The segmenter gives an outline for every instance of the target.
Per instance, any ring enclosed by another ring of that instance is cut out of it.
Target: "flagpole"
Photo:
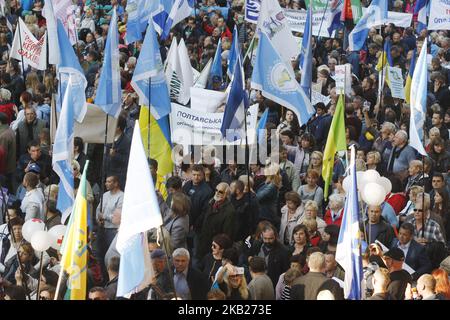
[[[385,82],[384,76],[385,78],[385,71],[384,73],[385,65],[384,67],[385,61],[385,47],[384,49],[385,41],[386,41],[383,36],[383,29],[385,25],[384,24],[381,26],[380,33],[383,39],[382,44],[382,56],[381,83],[381,87],[379,90],[380,94],[379,95],[379,107],[376,114],[375,118],[378,120],[378,116],[380,109],[384,104],[383,103],[383,94]]]
[[[422,198],[422,211],[423,209],[422,216],[422,238],[424,238],[425,224],[425,213],[424,209],[425,205],[425,174],[424,170],[425,166],[425,157],[426,156],[422,155],[422,183],[423,187]],[[425,121],[422,127],[423,131],[423,139],[422,137],[423,143],[423,147],[426,153],[425,146],[425,131],[426,133],[425,126]],[[427,46],[425,47],[422,46],[422,50],[426,50],[425,53],[426,54],[428,49],[429,41],[427,41]],[[428,36],[428,29],[427,31],[427,38]]]
[[[2,210],[5,210],[6,214],[8,217],[8,228],[13,240],[14,244],[17,244],[16,238],[14,234],[14,232],[12,232],[11,219],[10,213],[7,209],[7,205],[4,191],[3,190],[3,186],[0,182],[0,189],[2,196]],[[17,248],[16,253],[16,259],[17,259],[20,271],[23,280],[25,274],[24,267],[20,260],[19,253],[19,248]],[[28,300],[32,300],[28,289],[27,281],[22,281],[22,286],[25,289]]]
[[[148,156],[148,160],[149,162],[151,158],[150,153],[150,138],[151,120],[151,77],[149,77],[148,96],[149,101],[148,102],[148,120],[147,139]],[[156,180],[155,183],[156,185]]]
[[[101,193],[100,202],[100,210],[102,215],[102,217],[104,213],[102,212],[103,208],[103,203],[104,187],[104,183],[106,172],[106,163],[107,143],[108,127],[109,119],[109,115],[110,114],[106,113],[105,127],[104,142],[104,150],[102,162],[102,169],[101,176],[100,189]]]
[[[318,41],[322,40],[321,39],[321,31],[323,23],[323,21],[325,17],[327,10],[328,6],[328,2],[330,1],[326,1],[326,4],[325,9],[323,13],[319,29],[318,37]],[[312,5],[312,1],[311,0],[310,5]],[[317,44],[316,47],[317,49]],[[311,29],[312,31],[312,28]],[[312,34],[311,35],[312,37]]]

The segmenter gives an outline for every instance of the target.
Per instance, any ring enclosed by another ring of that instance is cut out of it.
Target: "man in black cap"
[[[395,247],[384,253],[383,260],[389,271],[391,281],[388,286],[388,291],[393,300],[405,300],[405,291],[408,284],[411,284],[412,280],[411,276],[408,272],[403,269],[403,263],[405,259],[404,252],[399,248]]]
[[[154,249],[151,253],[152,264],[155,274],[150,285],[150,289],[148,295],[148,300],[166,300],[172,297],[173,293],[173,286],[169,275],[169,271],[167,267],[167,259],[165,251],[161,249]]]

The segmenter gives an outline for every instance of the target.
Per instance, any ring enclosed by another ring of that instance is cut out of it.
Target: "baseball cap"
[[[393,260],[402,261],[405,259],[404,253],[401,249],[397,248],[393,248],[391,249],[385,253],[384,252],[384,256],[392,258]]]
[[[39,174],[40,174],[41,169],[40,168],[38,164],[37,163],[34,163],[30,164],[28,172],[33,172]]]
[[[154,259],[161,258],[165,258],[166,254],[164,251],[165,250],[160,249],[156,249],[151,252],[151,258]]]

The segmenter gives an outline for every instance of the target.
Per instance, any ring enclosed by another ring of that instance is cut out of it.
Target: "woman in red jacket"
[[[2,112],[6,114],[8,118],[8,124],[10,124],[14,118],[15,114],[14,103],[10,102],[11,96],[11,92],[8,90],[3,88],[1,89],[0,90],[0,112]]]
[[[329,225],[333,224],[339,226],[340,228],[343,216],[343,211],[345,199],[342,195],[338,194],[334,194],[329,197],[329,203],[328,207],[329,207],[325,214],[324,219],[328,226]]]

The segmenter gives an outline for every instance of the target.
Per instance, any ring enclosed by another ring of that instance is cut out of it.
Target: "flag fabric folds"
[[[379,58],[378,57],[378,62],[375,68],[376,68],[377,71],[381,71],[386,65],[393,66],[393,60],[391,54],[391,41],[387,39],[384,44],[384,48]]]
[[[64,97],[69,77],[72,77],[72,99],[71,104],[74,109],[75,118],[78,122],[82,122],[87,111],[85,90],[87,86],[87,81],[74,50],[67,36],[62,23],[58,19],[57,24],[57,30],[60,55],[60,62],[58,65],[57,74],[61,83],[60,87],[61,89],[58,96],[57,110],[60,111],[61,102]]]
[[[258,144],[261,145],[265,143],[266,135],[265,128],[267,123],[268,115],[269,108],[266,108],[259,121],[257,129]]]
[[[420,34],[422,30],[427,28],[427,20],[428,4],[429,0],[417,0],[414,9],[414,14],[417,14],[417,22],[418,22],[416,31]]]
[[[121,109],[122,97],[120,69],[119,40],[119,36],[117,24],[117,12],[114,7],[113,13],[109,27],[104,54],[104,59],[100,76],[98,87],[96,92],[95,103],[97,105],[109,115],[115,118],[119,116]]]
[[[233,73],[235,70],[235,66],[239,56],[240,59],[241,55],[237,28],[235,25],[233,32],[233,38],[232,43],[227,62],[227,74],[230,79],[232,79]],[[216,53],[217,55],[217,50]]]
[[[169,14],[165,23],[163,31],[161,35],[161,39],[164,40],[168,38],[171,29],[177,24],[181,21],[190,16],[194,8],[195,0],[175,0],[172,6]]]
[[[127,2],[126,11],[128,14],[126,29],[126,39],[127,43],[132,43],[136,41],[142,40],[142,34],[145,30],[153,12],[154,12],[159,4],[159,1],[133,0],[128,0]]]
[[[121,256],[120,266],[118,280],[117,296],[126,296],[130,294],[138,292],[150,284],[153,276],[148,248],[146,244],[146,236],[145,232],[151,229],[162,225],[162,218],[157,199],[154,183],[153,183],[144,149],[139,126],[136,124],[134,128],[127,174],[121,218],[121,222],[118,233],[116,247]]]
[[[60,264],[61,268],[57,291],[58,293],[63,272],[68,273],[68,288],[65,295],[65,300],[85,300],[87,291],[87,262],[88,248],[87,225],[87,210],[86,187],[86,175],[89,165],[89,160],[87,160],[82,176],[73,208],[60,251],[62,255]],[[58,295],[57,293],[54,300],[56,300]]]
[[[361,243],[359,224],[359,212],[357,182],[355,154],[355,149],[353,145],[351,148],[350,171],[351,184],[349,192],[347,194],[343,214],[342,222],[339,234],[336,252],[336,261],[341,265],[345,272],[344,285],[344,298],[350,300],[362,300],[362,287],[363,271],[362,266]]]
[[[363,47],[368,35],[370,28],[374,27],[379,26],[387,22],[387,17],[388,9],[387,0],[373,0],[363,16],[356,25],[349,35],[349,51],[359,51]]]
[[[410,145],[414,148],[421,154],[425,156],[427,155],[423,145],[423,131],[426,114],[427,98],[427,84],[428,80],[427,61],[427,39],[425,39],[412,77],[411,86],[413,89],[410,95],[410,126],[409,131]]]
[[[45,1],[42,13],[46,20],[47,31],[48,39],[48,58],[49,64],[57,65],[60,63],[59,48],[58,38],[57,31],[57,23],[54,12],[53,7],[52,1]]]
[[[311,95],[312,71],[312,63],[313,65],[312,56],[313,58],[312,51],[312,11],[313,13],[312,5],[310,5],[307,12],[306,22],[303,36],[302,40],[300,62],[301,72],[301,80],[300,84],[306,94],[310,97]]]
[[[335,155],[337,151],[343,151],[347,149],[346,142],[345,127],[344,104],[344,96],[342,93],[339,97],[335,112],[332,121],[328,135],[326,145],[324,151],[323,163],[322,168],[322,176],[325,183],[324,188],[324,196],[327,200],[329,186],[331,182],[333,172],[334,162]]]
[[[185,105],[189,103],[190,97],[190,89],[194,83],[194,78],[187,47],[182,37],[178,46],[178,51],[177,49],[178,57],[180,62],[181,72],[180,78],[181,82],[181,91],[178,100],[181,104]]]
[[[47,66],[47,31],[38,41],[34,36],[28,28],[24,21],[20,17],[18,20],[18,26],[16,29],[10,52],[10,58],[13,58],[23,62],[38,70],[46,70]]]
[[[203,88],[203,89],[207,87],[211,72],[212,68],[213,60],[211,57],[205,66],[204,66],[202,71],[201,72],[195,80],[194,85],[194,87],[199,88]]]
[[[248,106],[248,99],[244,84],[244,77],[242,65],[242,58],[238,56],[233,74],[233,78],[230,91],[225,108],[221,128],[222,136],[226,138],[229,141],[234,141],[245,137],[244,123],[245,119],[245,113]]]
[[[71,101],[73,101],[72,80],[70,76],[65,94],[54,141],[52,161],[53,170],[57,173],[60,178],[59,186],[57,207],[62,213],[61,221],[64,223],[69,215],[72,209],[74,198],[74,180],[72,170],[74,131],[74,110],[71,105]]]
[[[179,58],[178,49],[178,45],[176,37],[174,37],[170,46],[165,63],[165,74],[166,80],[169,86],[170,98],[172,100],[179,101],[180,94],[182,89],[182,85],[181,81],[182,71]]]
[[[259,32],[259,41],[251,81],[251,87],[262,91],[262,95],[286,107],[294,112],[297,116],[300,126],[306,124],[315,111],[300,85],[296,80],[293,74],[292,68],[289,68],[284,62],[265,33]]]
[[[153,116],[151,113],[150,118],[150,154],[149,156],[148,146],[149,110],[148,106],[141,105],[139,120],[139,125],[146,155],[158,162],[158,174],[164,177],[173,172],[172,149],[169,124],[169,114],[157,120]]]
[[[220,37],[218,43],[213,62],[212,63],[208,88],[212,88],[212,79],[216,76],[220,78],[221,82],[222,82],[223,77],[222,62],[222,44],[221,39]]]
[[[411,85],[412,79],[414,72],[416,61],[416,54],[417,49],[414,49],[412,57],[410,63],[409,71],[407,77],[406,76],[405,89],[404,87],[405,93],[405,99],[407,103],[410,103]]]
[[[148,105],[151,100],[151,112],[156,119],[159,119],[170,113],[170,101],[169,94],[160,53],[159,46],[153,24],[150,23],[142,46],[141,53],[137,62],[135,70],[131,81],[131,85],[139,96],[140,105]]]
[[[273,46],[279,50],[279,53],[285,63],[291,63],[291,59],[298,57],[298,47],[283,10],[277,0],[265,0],[261,2],[259,18],[257,24],[257,29],[266,34],[267,36],[273,44]]]

